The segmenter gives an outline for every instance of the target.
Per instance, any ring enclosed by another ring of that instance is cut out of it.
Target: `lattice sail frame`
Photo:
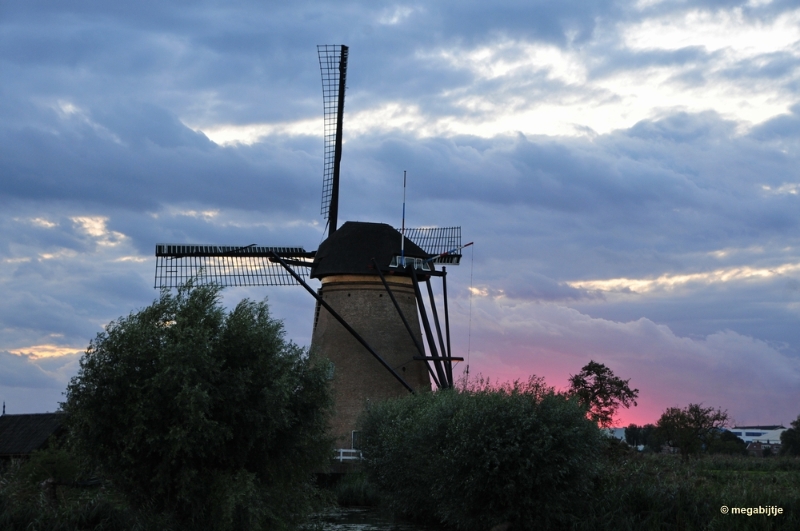
[[[405,237],[412,241],[426,252],[432,255],[437,255],[445,253],[461,247],[461,227],[439,227],[405,228]],[[461,253],[457,251],[453,254],[448,254],[437,258],[432,261],[436,264],[453,265],[459,265],[461,257]],[[402,229],[397,229],[399,233]]]
[[[169,244],[156,244],[156,257],[155,288],[176,288],[182,286],[189,280],[201,285],[214,284],[222,286],[271,286],[298,285],[297,281],[278,263],[270,261],[273,252],[285,259],[291,259],[294,271],[303,278],[307,278],[311,261],[306,261],[314,255],[306,251],[301,247],[267,247],[251,245],[246,247],[207,245]]]
[[[344,99],[344,86],[346,82],[346,73],[348,53],[348,47],[343,45],[318,45],[318,54],[322,78],[324,117],[324,165],[321,207],[321,214],[325,219],[329,218],[332,199],[336,201],[335,188],[334,176],[338,177],[337,150],[337,143],[341,157],[341,142],[342,118]]]

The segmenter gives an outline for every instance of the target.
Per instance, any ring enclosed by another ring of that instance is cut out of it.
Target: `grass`
[[[757,529],[779,530],[800,529],[800,458],[774,458],[764,459],[743,457],[711,456],[696,458],[685,461],[676,456],[659,454],[646,455],[632,453],[607,460],[598,487],[594,513],[585,529],[613,529],[622,531],[643,529],[662,530],[732,530]],[[752,508],[762,506],[776,506],[783,508],[783,514],[779,516],[723,514],[722,506],[729,508]]]
[[[787,530],[800,529],[800,458],[762,458],[719,456],[704,456],[686,461],[677,456],[622,451],[604,457],[601,472],[595,481],[591,511],[578,514],[572,530],[647,531]],[[55,499],[46,496],[41,486],[41,477],[29,463],[16,462],[0,472],[0,530],[34,529],[44,531],[99,530],[140,530],[169,528],[169,522],[143,511],[134,511],[108,487],[88,489],[62,485],[55,488]],[[363,472],[357,471],[344,476],[330,491],[340,507],[379,506],[380,496]],[[774,506],[783,508],[783,514],[775,516],[721,513],[721,506],[732,508],[752,508]],[[525,530],[524,523],[518,523],[516,530]]]
[[[676,455],[646,454],[630,451],[617,451],[604,456],[601,471],[595,482],[590,510],[574,513],[572,531],[683,531],[800,530],[800,458],[777,457],[757,458],[742,456],[703,456],[685,460]],[[380,497],[362,473],[344,477],[336,491],[341,506],[369,504],[360,502],[359,493],[370,492],[371,499],[377,502]],[[783,515],[733,514],[732,508],[754,508],[774,506],[783,508]],[[528,529],[522,521],[508,531],[520,531]],[[442,523],[431,521],[422,523],[438,526]],[[730,510],[726,515],[720,510],[724,506]],[[570,513],[571,507],[563,507],[565,513]]]

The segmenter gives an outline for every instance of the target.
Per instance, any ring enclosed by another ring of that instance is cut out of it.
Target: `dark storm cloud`
[[[108,267],[60,267],[45,263],[33,262],[20,267],[9,283],[14,285],[13,289],[7,289],[6,296],[0,305],[0,319],[7,327],[7,340],[16,346],[27,345],[32,340],[39,343],[50,342],[67,345],[84,345],[101,330],[102,325],[140,303],[134,303],[143,293],[147,293],[153,285],[128,271],[110,271]],[[49,339],[55,335],[57,339]]]
[[[233,149],[224,149],[212,143],[203,135],[190,130],[164,109],[147,104],[128,103],[114,108],[79,110],[42,110],[37,124],[25,126],[0,126],[0,156],[4,161],[4,178],[0,184],[0,192],[4,197],[31,200],[70,200],[122,207],[155,210],[161,202],[213,201],[218,204],[257,209],[297,210],[301,208],[295,199],[311,186],[307,176],[318,174],[321,159],[282,142],[266,145],[257,150],[244,146]],[[269,185],[270,193],[261,195],[252,192]]]
[[[267,211],[238,211],[234,209],[224,209],[224,214],[219,217],[204,217],[199,211],[209,208],[208,204],[179,204],[175,213],[163,211],[158,214],[144,217],[132,211],[116,211],[108,227],[121,232],[131,237],[131,244],[140,256],[152,256],[155,243],[194,243],[244,245],[253,244],[276,246],[304,246],[309,249],[315,248],[319,242],[324,222],[316,226],[307,218],[323,220],[317,213],[319,206],[319,189],[318,185],[314,190],[299,194],[297,200],[305,204],[295,212]],[[253,195],[266,196],[270,195],[270,187],[265,185],[251,190]]]
[[[286,120],[319,114],[318,81],[314,49],[307,43],[348,41],[352,54],[350,101],[366,104],[385,98],[401,98],[413,93],[421,102],[474,76],[435,62],[420,60],[419,55],[441,47],[469,47],[504,39],[533,40],[561,45],[590,38],[599,20],[620,13],[614,2],[509,2],[456,2],[380,6],[364,2],[326,4],[302,2],[262,9],[260,4],[203,2],[188,10],[172,3],[124,8],[81,3],[43,8],[35,3],[6,6],[4,30],[0,35],[0,45],[12,88],[50,98],[70,98],[81,107],[93,109],[113,102],[118,94],[138,93],[143,100],[156,99],[180,115],[189,114],[211,121],[223,117],[236,123]],[[206,100],[184,97],[189,93],[207,96]]]
[[[562,282],[560,283],[544,275],[520,266],[515,273],[505,276],[503,284],[503,295],[512,299],[554,302],[575,301],[583,299],[594,299],[599,297],[595,294],[590,294],[570,286]],[[495,267],[503,267],[503,263],[499,260]]]
[[[351,210],[373,213],[389,210],[392,198],[399,202],[397,174],[401,168],[409,171],[409,211],[424,223],[443,225],[463,224],[475,238],[488,239],[493,253],[515,253],[501,248],[508,243],[491,238],[492,232],[515,238],[515,246],[536,251],[548,240],[547,232],[567,237],[560,246],[576,245],[575,252],[594,254],[591,260],[556,265],[562,274],[583,275],[605,263],[622,275],[641,274],[659,263],[680,271],[683,260],[669,255],[691,252],[710,252],[724,247],[760,244],[779,238],[794,243],[800,219],[796,194],[767,194],[762,187],[800,181],[797,153],[787,154],[752,137],[736,135],[735,124],[710,113],[682,114],[640,122],[631,128],[594,139],[498,138],[491,141],[470,138],[434,139],[371,138],[349,144],[349,171],[360,186],[370,191],[364,198],[387,198],[388,202],[371,205],[363,200],[353,207],[353,195],[343,193],[343,201]]]

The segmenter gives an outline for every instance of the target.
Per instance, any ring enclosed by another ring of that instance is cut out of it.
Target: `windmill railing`
[[[462,256],[458,251],[466,246],[461,245],[461,226],[454,227],[437,227],[403,228],[405,238],[413,242],[426,252],[433,256],[431,260],[434,264],[449,265],[459,265]],[[397,229],[399,233],[401,229]]]
[[[355,461],[362,460],[363,456],[361,450],[353,449],[345,449],[343,448],[335,450],[336,453],[334,459],[340,462],[349,461]]]

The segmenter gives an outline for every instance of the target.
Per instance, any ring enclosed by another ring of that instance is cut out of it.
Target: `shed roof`
[[[49,437],[55,433],[61,428],[64,418],[64,412],[54,413],[20,414],[9,414],[0,416],[0,456],[25,455],[43,447]]]
[[[319,278],[330,275],[350,274],[361,275],[378,275],[371,264],[374,257],[381,267],[387,267],[394,256],[399,255],[401,251],[401,233],[388,224],[347,221],[319,246],[311,271],[311,278]],[[404,247],[405,256],[417,258],[427,258],[432,256],[406,237]]]

